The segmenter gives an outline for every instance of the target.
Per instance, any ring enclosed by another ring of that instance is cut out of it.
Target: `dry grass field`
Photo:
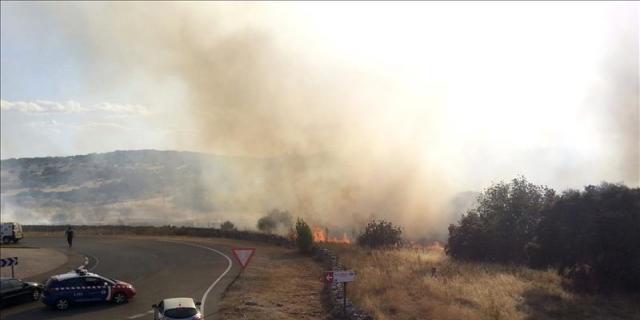
[[[294,320],[303,319],[314,320],[329,319],[322,305],[321,293],[323,285],[321,267],[309,257],[300,255],[293,250],[272,246],[264,246],[259,249],[249,265],[235,282],[230,286],[221,303],[218,315],[221,319],[235,319]]]
[[[563,288],[561,278],[553,271],[539,271],[517,266],[505,266],[488,264],[462,263],[448,259],[442,250],[422,250],[418,251],[407,249],[388,251],[367,251],[356,246],[328,245],[347,267],[358,271],[357,280],[349,285],[348,296],[360,307],[369,312],[377,319],[469,319],[528,319],[640,319],[640,296],[599,296],[575,294]],[[436,276],[432,276],[432,268],[436,268]]]

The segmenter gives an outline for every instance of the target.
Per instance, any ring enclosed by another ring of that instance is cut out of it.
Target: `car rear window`
[[[172,309],[169,309],[164,312],[164,315],[171,318],[184,318],[193,316],[197,314],[197,310],[194,308],[176,308]]]

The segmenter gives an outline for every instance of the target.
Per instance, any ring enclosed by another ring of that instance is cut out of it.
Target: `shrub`
[[[228,221],[224,221],[220,226],[220,229],[223,231],[233,231],[237,230],[235,226],[232,222]]]
[[[313,235],[311,229],[307,223],[303,219],[299,218],[297,221],[295,228],[296,228],[296,244],[300,252],[305,253],[309,253],[313,245]]]
[[[276,227],[276,223],[271,216],[264,216],[259,219],[257,223],[257,228],[261,231],[267,233],[272,233],[273,231]]]
[[[367,224],[364,232],[358,236],[357,241],[359,245],[374,248],[390,247],[400,244],[402,231],[401,231],[400,227],[395,226],[390,222],[382,220],[378,221],[374,220]]]
[[[293,225],[292,220],[291,214],[285,210],[271,209],[273,210],[268,211],[266,215],[260,218],[257,223],[257,227],[260,231],[268,233],[272,233],[279,230],[282,235]]]

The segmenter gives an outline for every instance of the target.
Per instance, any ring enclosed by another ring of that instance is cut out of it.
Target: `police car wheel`
[[[55,308],[58,310],[64,310],[68,309],[69,305],[69,301],[68,299],[60,298],[62,299],[58,299],[55,304]]]
[[[40,290],[37,290],[37,289],[32,292],[32,296],[31,296],[33,301],[38,301],[40,298],[41,294]]]
[[[127,298],[125,294],[121,293],[118,293],[114,295],[113,299],[114,303],[118,304],[122,304],[126,302],[127,300]]]
[[[7,237],[4,237],[3,239],[3,243],[5,244],[9,244],[11,242],[11,238]]]

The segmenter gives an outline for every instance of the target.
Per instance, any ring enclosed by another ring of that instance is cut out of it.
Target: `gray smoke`
[[[371,217],[383,218],[401,224],[409,235],[422,235],[434,230],[441,230],[460,213],[451,212],[451,201],[458,192],[482,188],[495,179],[509,179],[520,172],[535,182],[563,187],[612,179],[635,185],[639,183],[638,134],[638,46],[637,13],[621,25],[625,32],[611,52],[610,63],[603,68],[601,85],[594,87],[589,112],[602,118],[601,133],[609,157],[592,161],[565,149],[504,149],[508,157],[495,161],[494,150],[475,143],[473,130],[463,140],[452,132],[464,132],[463,125],[429,85],[401,78],[412,71],[381,64],[350,63],[340,57],[340,52],[315,45],[327,39],[305,38],[312,34],[296,30],[307,27],[304,21],[290,19],[288,6],[245,4],[172,4],[105,3],[98,6],[80,5],[49,6],[47,10],[65,25],[69,36],[80,39],[94,61],[86,77],[100,90],[118,90],[138,80],[144,83],[148,102],[166,100],[180,103],[175,112],[151,119],[154,125],[172,124],[183,129],[168,145],[177,148],[258,160],[261,164],[244,164],[226,167],[239,180],[229,192],[221,191],[219,170],[203,170],[198,177],[210,202],[203,203],[201,211],[243,212],[257,219],[270,208],[289,209],[294,216],[303,216],[315,223],[329,226],[360,225]],[[448,30],[423,30],[438,39],[449,35],[454,43],[460,28]],[[419,43],[423,32],[408,23],[406,34],[391,34],[400,38],[406,36]],[[466,52],[444,51],[454,57],[450,66],[464,65]],[[500,119],[491,119],[479,132],[501,125]],[[397,57],[398,63],[409,53],[396,47]],[[525,92],[535,97],[536,88],[526,88]],[[371,38],[367,30],[361,30],[361,38]],[[478,142],[500,144],[487,138]],[[434,70],[440,63],[431,57]],[[377,52],[365,53],[363,57],[375,56]],[[512,132],[505,132],[499,137],[508,137]],[[353,44],[364,40],[354,37]]]

